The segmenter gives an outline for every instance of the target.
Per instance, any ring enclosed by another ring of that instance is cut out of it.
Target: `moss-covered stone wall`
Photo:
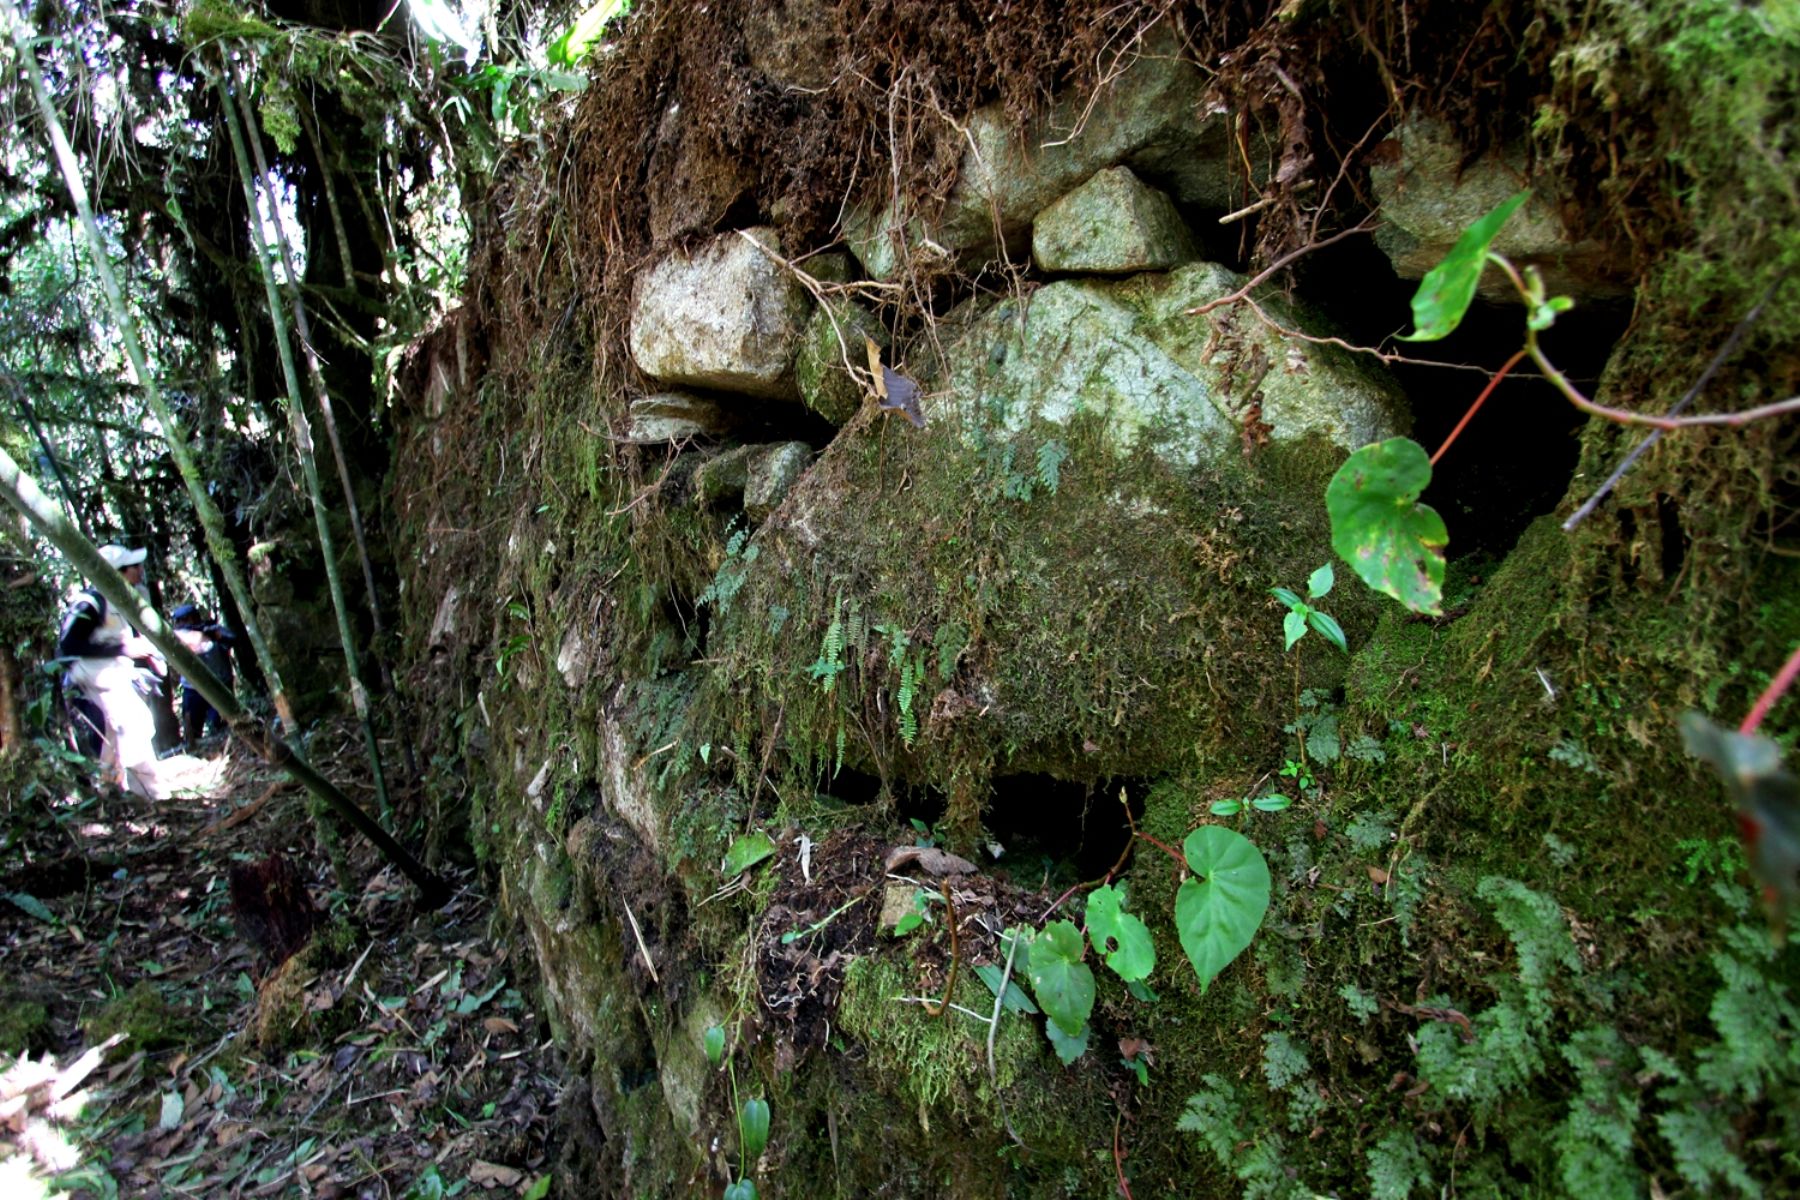
[[[1084,375],[1015,371],[1016,354],[1055,364],[1092,349],[1063,324],[1029,325],[1034,294],[1128,295],[1140,316],[1171,277],[1055,285],[1020,259],[918,257],[898,282],[806,263],[835,239],[815,191],[878,205],[909,196],[924,233],[956,172],[967,109],[993,101],[1018,129],[1099,85],[1034,34],[1054,19],[1087,45],[1100,12],[1045,4],[996,19],[966,63],[880,5],[788,3],[778,37],[745,6],[659,3],[634,13],[574,119],[493,196],[467,305],[411,355],[390,505],[407,574],[408,678],[424,704],[438,853],[473,853],[539,965],[544,1008],[572,1072],[563,1110],[568,1195],[701,1196],[747,1173],[761,1195],[1103,1196],[1328,1195],[1784,1194],[1800,1179],[1797,953],[1773,942],[1717,779],[1683,752],[1674,721],[1688,709],[1734,724],[1800,636],[1794,419],[1670,434],[1589,522],[1559,527],[1641,433],[1595,419],[1554,513],[1432,494],[1452,529],[1444,616],[1418,617],[1365,590],[1343,564],[1324,604],[1348,632],[1347,657],[1313,636],[1286,651],[1273,585],[1297,587],[1330,555],[1322,488],[1347,449],[1319,429],[1286,436],[1270,373],[1304,374],[1337,322],[1403,328],[1408,290],[1380,258],[1316,254],[1254,295],[1262,312],[1156,310],[1169,360],[1228,419],[1224,454],[1168,454],[1169,419],[1133,425],[1115,357]],[[1582,254],[1637,282],[1593,394],[1633,412],[1666,409],[1800,248],[1800,214],[1769,164],[1792,150],[1796,33],[1774,7],[1717,3],[1592,9],[1580,24],[1554,2],[1421,15],[1416,5],[1288,5],[1266,25],[1229,6],[1178,6],[1146,40],[1172,32],[1244,137],[1238,197],[1272,196],[1228,246],[1215,207],[1181,207],[1206,255],[1255,271],[1313,236],[1369,219],[1366,156],[1411,104],[1449,122],[1472,159],[1501,142],[1560,209]],[[782,254],[923,390],[924,429],[884,414],[817,351],[801,402],[761,402],[734,433],[649,444],[633,436],[631,401],[661,386],[638,373],[626,342],[634,279],[666,253],[761,222],[782,230]],[[1101,968],[1087,1051],[1065,1068],[1034,1016],[999,1007],[977,968],[1005,969],[1002,929],[1082,914],[1083,884],[1119,880],[1156,941],[1158,968],[1139,990]],[[1183,872],[1157,848],[1222,819],[1254,840],[1272,868],[1273,903],[1251,947],[1205,989],[1181,953],[1170,912]],[[1785,397],[1800,377],[1800,282],[1785,280],[1699,403],[1723,411]],[[765,516],[718,482],[734,446],[803,442],[813,458]],[[1504,387],[1455,448],[1500,472],[1561,436],[1519,430]],[[1404,397],[1419,428],[1445,429],[1483,380],[1442,371]],[[1462,349],[1492,370],[1518,343],[1518,311],[1479,302]],[[887,97],[860,161],[804,140],[870,103],[863,87]],[[924,840],[976,864],[948,882],[886,865],[889,852]],[[774,1115],[760,1162],[740,1162],[737,1107],[761,1094]],[[1212,803],[1279,789],[1295,804],[1219,819]],[[774,851],[743,873],[722,870],[733,843],[760,833]],[[1790,699],[1763,729],[1790,750],[1800,723]],[[1458,529],[1483,530],[1498,552],[1461,553]],[[890,903],[933,918],[897,938]]]

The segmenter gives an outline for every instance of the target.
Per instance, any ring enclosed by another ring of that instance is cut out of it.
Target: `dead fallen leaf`
[[[1381,867],[1371,865],[1366,868],[1369,878],[1377,885],[1386,885],[1389,881],[1389,873]]]
[[[893,872],[907,864],[916,864],[930,874],[939,876],[971,874],[977,871],[976,865],[960,857],[933,847],[897,847],[888,854],[884,865],[886,872]]]
[[[513,1168],[478,1159],[471,1167],[467,1177],[470,1182],[488,1189],[499,1187],[515,1188],[523,1177],[521,1172]]]
[[[483,1026],[486,1031],[493,1034],[518,1032],[518,1027],[514,1022],[502,1017],[495,1016],[484,1019]]]

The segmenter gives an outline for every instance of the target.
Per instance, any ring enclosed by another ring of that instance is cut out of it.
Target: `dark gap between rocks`
[[[1534,518],[1554,510],[1567,491],[1579,456],[1578,435],[1587,419],[1525,361],[1501,383],[1436,466],[1425,500],[1439,511],[1448,526],[1452,559],[1474,554],[1504,556]],[[1375,346],[1412,328],[1410,302],[1418,282],[1399,278],[1370,238],[1357,237],[1319,251],[1306,260],[1301,296],[1325,312],[1354,345]],[[1624,304],[1591,302],[1563,314],[1539,340],[1548,357],[1583,393],[1592,396],[1608,356],[1626,327],[1630,312]],[[1519,303],[1496,304],[1477,299],[1454,334],[1438,342],[1393,344],[1408,357],[1498,369],[1524,342],[1526,309]],[[1474,372],[1395,363],[1389,369],[1409,398],[1414,418],[1412,438],[1434,454],[1485,387],[1488,379]]]

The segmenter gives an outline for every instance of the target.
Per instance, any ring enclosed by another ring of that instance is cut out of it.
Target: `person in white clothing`
[[[154,745],[156,722],[151,700],[163,662],[155,650],[94,587],[77,592],[63,615],[57,654],[69,662],[68,677],[104,715],[102,769],[128,792],[147,797],[159,797],[157,756]],[[145,551],[114,544],[101,547],[99,554],[135,588],[143,589]]]

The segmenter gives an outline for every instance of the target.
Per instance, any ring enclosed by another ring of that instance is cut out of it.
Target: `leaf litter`
[[[19,1045],[0,1045],[0,1181],[37,1177],[70,1197],[287,1196],[338,1198],[541,1195],[550,1172],[560,1077],[522,962],[494,937],[491,903],[464,877],[452,902],[436,913],[414,914],[408,884],[364,846],[347,847],[362,890],[332,901],[324,858],[313,849],[302,795],[278,786],[259,768],[232,761],[219,799],[97,800],[79,788],[10,804],[0,848],[0,907],[0,1014],[34,1012],[36,1021],[0,1024]],[[329,922],[307,949],[272,969],[240,934],[230,907],[229,870],[273,854],[291,859]],[[335,779],[357,779],[355,737],[336,729],[314,737],[315,752]]]

